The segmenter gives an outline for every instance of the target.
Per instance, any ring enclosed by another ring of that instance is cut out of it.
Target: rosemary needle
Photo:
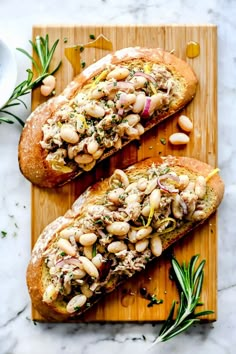
[[[176,283],[180,293],[180,302],[175,320],[174,317],[176,302],[174,301],[170,310],[169,314],[160,331],[158,336],[153,343],[151,347],[158,343],[166,341],[181,333],[189,328],[193,324],[200,321],[199,317],[202,316],[214,313],[213,311],[208,310],[197,312],[195,312],[196,308],[197,307],[203,304],[200,300],[200,296],[202,288],[204,274],[203,269],[205,264],[205,260],[201,261],[197,268],[196,265],[199,255],[194,255],[191,259],[188,265],[184,264],[181,266],[174,257],[172,260],[172,265]]]
[[[32,47],[33,51],[35,55],[35,60],[28,52],[21,48],[15,48],[30,59],[35,70],[37,74],[35,78],[31,69],[26,70],[27,74],[27,78],[22,82],[16,86],[11,96],[4,106],[0,110],[0,123],[4,122],[6,123],[13,124],[15,120],[19,122],[23,127],[25,122],[7,109],[22,104],[27,108],[25,103],[20,97],[24,96],[31,92],[31,90],[41,84],[45,77],[49,75],[53,75],[59,68],[61,64],[61,60],[59,63],[52,71],[48,71],[56,48],[58,44],[59,40],[55,41],[51,48],[49,46],[49,37],[47,33],[45,37],[40,36],[36,36],[35,42],[29,41]]]

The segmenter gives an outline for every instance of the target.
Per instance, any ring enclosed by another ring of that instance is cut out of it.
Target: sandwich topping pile
[[[177,101],[181,92],[183,77],[174,75],[168,67],[164,65],[136,59],[125,62],[120,65],[109,64],[101,73],[89,80],[74,98],[57,110],[51,118],[46,121],[42,128],[43,132],[43,138],[40,144],[47,152],[46,159],[54,170],[66,173],[76,170],[87,171],[92,169],[98,160],[110,150],[118,150],[129,140],[137,139],[144,133],[147,120],[150,121],[155,116],[161,116],[169,111],[173,101]]]
[[[63,305],[65,313],[72,314],[81,313],[92,305],[100,295],[112,291],[120,282],[145,268],[146,264],[153,258],[161,255],[162,251],[170,244],[174,234],[178,235],[180,229],[184,227],[190,230],[192,225],[203,221],[206,217],[210,202],[207,196],[207,178],[203,176],[194,174],[189,170],[168,163],[168,159],[158,165],[153,163],[146,169],[137,169],[131,168],[125,171],[116,169],[107,183],[107,189],[102,193],[98,193],[82,209],[82,213],[76,218],[72,219],[71,224],[59,231],[52,242],[43,254],[43,260],[48,274],[44,278],[44,284],[43,303],[52,304],[56,301]]]

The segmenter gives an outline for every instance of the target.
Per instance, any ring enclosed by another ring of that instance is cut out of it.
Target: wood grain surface
[[[217,167],[217,28],[213,26],[179,26],[175,25],[161,26],[39,26],[33,28],[33,36],[49,34],[50,42],[60,39],[53,61],[52,66],[62,59],[62,66],[56,74],[57,81],[56,90],[58,94],[74,76],[80,65],[74,69],[66,58],[64,52],[66,47],[91,41],[90,34],[98,35],[103,34],[112,42],[114,50],[130,46],[161,47],[168,51],[174,50],[175,54],[188,62],[193,68],[199,80],[199,84],[196,96],[186,109],[182,112],[191,118],[194,124],[194,129],[190,134],[190,143],[183,147],[173,147],[167,141],[171,133],[180,131],[177,122],[178,115],[171,118],[145,134],[139,142],[133,142],[108,160],[104,161],[94,170],[83,175],[64,187],[50,190],[42,189],[32,186],[32,247],[45,226],[68,209],[79,195],[92,183],[101,178],[110,175],[115,168],[123,168],[137,161],[150,156],[171,154],[191,156]],[[179,261],[189,261],[193,255],[200,254],[200,259],[206,259],[204,284],[201,299],[204,303],[203,309],[215,310],[214,314],[205,318],[211,321],[217,319],[217,218],[214,214],[207,222],[182,240],[178,244],[155,261],[151,262],[147,269],[122,285],[115,291],[107,296],[84,315],[80,320],[89,322],[96,321],[148,321],[152,322],[166,319],[173,300],[179,300],[175,285],[169,278],[170,257],[173,252]],[[87,65],[107,54],[107,50],[87,48],[81,54],[81,59]],[[163,304],[148,307],[148,301],[140,296],[140,291],[143,287],[147,288],[148,292],[156,295],[158,299],[163,299]],[[186,57],[186,46],[189,41],[196,41],[200,46],[200,55],[191,59]],[[32,100],[32,110],[44,100],[38,89],[33,91]],[[42,317],[32,308],[32,319],[43,321]],[[165,145],[160,142],[163,138],[167,140]]]

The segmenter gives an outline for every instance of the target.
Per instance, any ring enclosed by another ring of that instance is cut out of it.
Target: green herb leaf
[[[11,96],[4,106],[0,110],[0,123],[6,123],[13,124],[16,120],[20,125],[24,126],[24,121],[11,112],[8,111],[9,108],[16,105],[23,104],[25,108],[27,108],[26,104],[19,98],[30,93],[32,89],[36,88],[37,86],[41,84],[45,77],[52,75],[58,70],[61,64],[61,60],[59,63],[54,69],[50,71],[49,68],[59,40],[56,40],[50,50],[49,43],[49,37],[47,33],[44,39],[42,36],[36,36],[35,43],[30,40],[29,43],[31,44],[34,55],[29,54],[28,52],[21,48],[15,48],[26,56],[31,60],[32,64],[35,69],[37,73],[37,77],[35,79],[31,69],[26,69],[27,75],[27,79],[22,82],[16,86]]]
[[[172,265],[175,277],[174,278],[180,294],[180,303],[177,312],[176,319],[174,319],[174,315],[176,302],[173,302],[172,306],[170,310],[169,314],[152,346],[158,343],[166,341],[183,332],[188,329],[191,325],[200,320],[198,317],[208,315],[214,313],[214,312],[210,310],[206,310],[198,312],[194,312],[197,306],[202,305],[199,301],[200,295],[201,293],[204,275],[203,270],[205,263],[204,259],[197,268],[196,265],[199,255],[194,255],[191,259],[188,265],[184,263],[181,266],[175,258],[172,259]]]
[[[2,230],[1,233],[2,237],[1,235],[1,238],[5,238],[7,236],[7,232]]]

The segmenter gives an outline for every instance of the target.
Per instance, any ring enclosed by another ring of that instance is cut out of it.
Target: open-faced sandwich
[[[109,156],[129,142],[140,137],[144,132],[181,109],[194,97],[197,85],[197,79],[191,67],[184,61],[172,54],[161,49],[132,47],[119,50],[106,56],[97,62],[88,67],[69,84],[61,94],[48,100],[37,108],[28,118],[22,133],[19,145],[19,162],[20,168],[25,177],[35,184],[42,187],[53,187],[64,184],[83,172],[91,170],[98,162]]]
[[[169,156],[163,159],[157,158],[150,158],[137,163],[125,170],[116,169],[111,177],[98,182],[86,190],[75,202],[70,210],[47,226],[40,236],[33,250],[27,273],[27,282],[33,305],[45,319],[65,321],[76,318],[109,292],[113,290],[126,279],[145,268],[146,264],[156,257],[160,256],[163,251],[209,217],[218,207],[222,199],[224,191],[224,184],[214,168],[193,158]]]

